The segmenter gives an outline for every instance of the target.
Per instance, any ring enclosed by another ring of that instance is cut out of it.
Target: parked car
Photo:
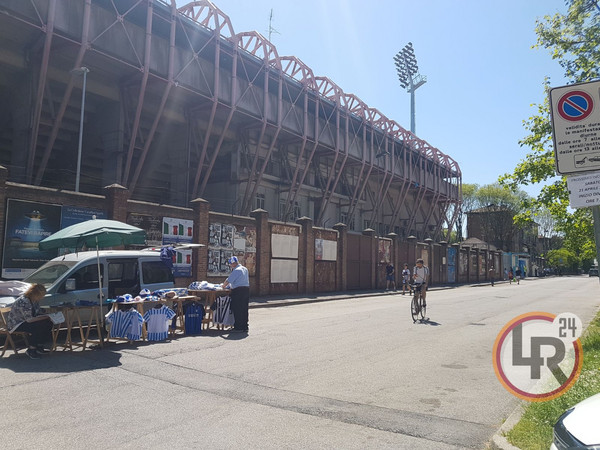
[[[128,294],[137,295],[143,288],[152,291],[162,289],[170,289],[174,287],[174,281],[172,271],[160,258],[160,252],[154,251],[107,250],[99,252],[103,297],[108,298],[114,298],[120,295]],[[22,281],[29,283],[41,283],[47,288],[47,296],[39,303],[43,305],[55,305],[61,303],[74,303],[78,300],[99,301],[98,270],[98,254],[94,251],[67,254],[50,260]]]
[[[600,415],[600,394],[597,394],[579,403],[565,412],[559,419],[554,427],[554,438],[551,446],[551,450],[575,449],[579,448],[586,449],[600,449],[600,427],[598,426]]]
[[[595,276],[599,276],[599,272],[597,267],[595,268],[590,268],[588,273],[590,277]]]

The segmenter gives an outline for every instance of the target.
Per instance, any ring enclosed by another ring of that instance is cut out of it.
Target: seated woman
[[[43,299],[46,294],[46,290],[44,286],[40,284],[33,284],[13,303],[7,317],[7,323],[8,327],[11,332],[17,331],[30,333],[29,343],[29,347],[26,353],[31,359],[39,359],[41,353],[47,353],[42,344],[51,340],[51,331],[53,324],[47,315],[43,315],[40,310],[39,301]]]

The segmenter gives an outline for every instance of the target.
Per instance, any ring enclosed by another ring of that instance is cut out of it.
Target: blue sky
[[[564,85],[563,71],[546,50],[530,48],[536,43],[535,19],[567,10],[563,0],[436,0],[426,1],[386,0],[269,0],[213,0],[214,4],[230,17],[235,33],[256,30],[268,38],[269,16],[273,9],[272,39],[280,56],[295,55],[310,67],[316,76],[327,76],[346,93],[354,94],[369,105],[410,131],[410,95],[400,88],[392,57],[409,42],[413,43],[421,74],[427,77],[427,83],[416,91],[416,135],[455,159],[461,167],[464,183],[488,184],[495,182],[500,174],[511,172],[517,163],[524,158],[529,149],[518,146],[518,141],[527,134],[522,122],[537,111],[532,105],[544,101],[543,82],[545,75],[550,77],[552,86]],[[536,186],[525,190],[531,194],[538,192]],[[187,4],[186,0],[177,0],[178,7]]]

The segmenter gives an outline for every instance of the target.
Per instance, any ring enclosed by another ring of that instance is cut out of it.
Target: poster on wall
[[[209,247],[216,248],[221,248],[221,223],[210,223],[209,226]]]
[[[208,274],[211,276],[228,276],[231,272],[228,260],[234,255],[238,258],[239,262],[247,268],[250,276],[254,276],[256,271],[256,227],[249,226],[215,223],[210,223],[209,226]]]
[[[387,240],[379,240],[379,244],[378,248],[379,250],[378,254],[380,263],[389,263],[391,260],[391,241]]]
[[[220,265],[221,267],[220,258],[220,250],[208,249],[208,264],[207,271],[208,275],[213,276],[220,275]]]
[[[298,260],[293,260],[271,259],[271,283],[298,283]]]
[[[162,220],[163,235],[162,236],[162,245],[184,244],[193,242],[193,221],[189,220],[165,217]],[[175,261],[173,261],[173,275],[176,277],[192,277],[192,254],[191,250],[176,250]]]
[[[326,240],[322,239],[315,239],[315,260],[332,261],[336,261],[337,257],[337,241]]]
[[[294,235],[276,234],[272,234],[271,239],[271,249],[272,257],[277,258],[291,258],[298,259],[298,253],[299,237]]]
[[[250,276],[254,276],[256,271],[256,228],[252,226],[246,226],[236,225],[234,228],[234,253],[242,263],[248,270]]]
[[[5,229],[3,258],[2,259],[2,277],[9,279],[23,279],[49,260],[57,256],[57,250],[43,252],[39,250],[38,242],[60,230],[61,212],[61,206],[42,203],[8,199],[7,203]]]
[[[233,251],[231,250],[221,250],[221,263],[220,270],[221,274],[229,274],[231,270],[230,269],[229,261],[230,259],[233,255]],[[242,261],[239,262],[243,265]]]
[[[103,210],[83,207],[63,206],[61,213],[61,229],[79,223],[96,218],[97,219],[107,219],[107,213]]]
[[[221,247],[225,249],[234,249],[234,225],[227,225],[223,224],[221,232]]]
[[[150,247],[160,247],[162,244],[162,234],[163,230],[161,229],[162,223],[162,218],[156,216],[133,213],[128,215],[127,222],[130,225],[143,229],[146,233],[146,244]]]

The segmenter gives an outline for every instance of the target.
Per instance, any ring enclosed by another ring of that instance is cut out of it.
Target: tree
[[[470,184],[466,183],[462,185],[462,201],[460,206],[460,210],[457,216],[456,225],[457,230],[456,234],[459,240],[457,242],[462,241],[463,237],[463,227],[464,217],[466,213],[470,212],[474,208],[477,203],[477,199],[475,195],[476,191],[479,189],[479,185],[475,184]]]
[[[479,187],[473,194],[473,207],[469,215],[468,231],[469,237],[476,237],[493,244],[498,248],[509,252],[513,247],[516,230],[512,218],[520,212],[521,201],[529,196],[524,192],[519,190],[514,191],[495,183]]]
[[[562,271],[566,270],[571,271],[576,271],[579,264],[579,260],[577,256],[574,252],[569,250],[565,248],[560,248],[562,249],[550,250],[546,256],[547,260],[547,264],[551,267],[560,269]]]
[[[548,96],[550,80],[544,80],[545,99],[543,103],[537,106],[537,113],[524,122],[524,126],[531,133],[518,143],[529,148],[530,152],[516,167],[512,173],[501,176],[499,180],[502,185],[515,189],[519,186],[547,182],[536,199],[523,199],[521,212],[516,218],[517,223],[533,222],[537,213],[548,212],[556,221],[556,230],[564,234],[565,247],[572,250],[585,263],[595,252],[594,236],[591,224],[591,211],[584,207],[573,212],[568,208],[569,202],[566,178],[557,176],[554,158]],[[566,14],[557,13],[537,21],[536,30],[538,41],[534,47],[548,49],[555,60],[564,68],[566,77],[574,82],[584,82],[600,77],[600,7],[597,0],[567,0],[568,10]]]

